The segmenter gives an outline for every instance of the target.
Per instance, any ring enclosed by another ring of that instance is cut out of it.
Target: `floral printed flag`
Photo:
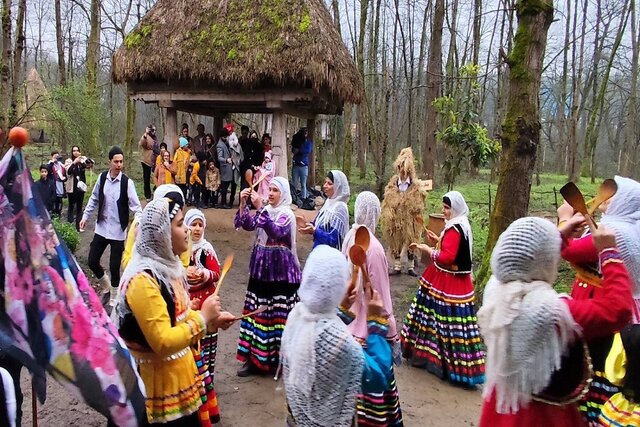
[[[39,399],[44,402],[46,372],[69,389],[77,393],[85,402],[119,426],[135,426],[146,418],[145,407],[144,385],[138,374],[133,359],[83,272],[64,243],[58,239],[47,210],[35,188],[21,148],[11,148],[0,163],[0,349],[21,362],[31,371]]]

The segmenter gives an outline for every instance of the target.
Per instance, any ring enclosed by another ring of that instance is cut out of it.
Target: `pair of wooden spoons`
[[[592,218],[595,211],[600,205],[612,197],[617,191],[617,183],[612,179],[606,179],[600,186],[598,193],[595,198],[590,201],[590,205],[588,208],[583,195],[576,185],[572,182],[567,183],[560,189],[560,193],[570,206],[574,208],[575,211],[580,213],[586,217],[588,216]],[[593,222],[595,227],[598,228],[594,220]]]

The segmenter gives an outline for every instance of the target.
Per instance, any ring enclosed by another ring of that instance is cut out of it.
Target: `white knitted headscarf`
[[[195,255],[196,265],[198,267],[205,267],[200,265],[201,251],[205,251],[212,254],[217,261],[217,255],[211,243],[204,237],[204,230],[202,235],[198,241],[193,241],[193,234],[190,232],[191,246],[191,252]],[[207,222],[204,213],[198,209],[190,209],[185,215],[184,222],[187,227],[191,227],[195,220],[200,220],[203,224],[203,228],[206,229]]]
[[[463,232],[469,243],[469,252],[472,258],[473,250],[473,237],[471,227],[468,219],[469,209],[464,198],[460,192],[456,191],[450,191],[443,196],[443,199],[448,198],[451,203],[451,218],[445,222],[445,226],[441,234],[442,237],[445,231],[457,225],[461,227]]]
[[[298,426],[350,426],[356,410],[356,395],[360,390],[364,359],[361,348],[342,321],[337,317],[336,308],[346,291],[347,275],[347,262],[342,252],[325,245],[320,245],[311,252],[306,262],[299,291],[300,301],[290,313],[283,333],[281,347],[281,358],[283,366],[283,378],[288,404]]]
[[[373,192],[365,191],[358,194],[354,207],[354,223],[349,231],[346,235],[342,246],[343,252],[347,249],[351,247],[355,239],[355,233],[360,226],[366,226],[372,234],[374,234],[381,214],[381,204],[379,199]]]
[[[569,345],[581,332],[581,328],[574,320],[567,305],[551,285],[556,278],[560,254],[561,237],[555,225],[542,218],[526,217],[513,222],[499,238],[492,254],[491,265],[493,273],[485,289],[482,308],[478,312],[478,323],[487,347],[486,366],[486,383],[483,393],[484,399],[489,399],[494,391],[496,395],[496,412],[501,413],[515,412],[522,406],[527,406],[534,395],[543,391],[550,381],[552,373],[560,368],[562,355],[567,351]]]
[[[317,216],[315,226],[323,226],[329,224],[336,226],[340,231],[340,246],[349,228],[349,217],[347,204],[350,196],[350,189],[347,177],[342,171],[336,170],[331,170],[331,176],[333,176],[333,193],[331,197],[326,200]]]
[[[617,247],[633,282],[632,294],[636,300],[640,298],[640,183],[628,178],[616,176],[615,180],[618,186],[617,192],[613,197],[605,213],[602,217],[601,223],[606,225],[615,231]]]
[[[286,216],[287,220],[282,224],[290,227],[291,243],[291,251],[295,258],[296,263],[299,265],[297,250],[296,236],[297,228],[295,216],[291,209],[292,199],[290,187],[288,180],[283,177],[274,177],[269,184],[278,188],[281,195],[279,202],[274,206],[267,204],[265,209],[269,216],[273,221],[276,221],[278,217]],[[257,233],[257,238],[260,243],[265,245],[268,237],[265,231],[260,228]]]
[[[125,315],[132,313],[125,298],[127,288],[131,279],[140,273],[151,271],[159,280],[162,286],[166,286],[168,291],[173,295],[174,291],[171,283],[177,280],[183,281],[185,293],[187,290],[185,270],[178,256],[173,253],[172,246],[172,232],[171,221],[182,207],[179,203],[171,203],[172,208],[170,212],[170,200],[165,198],[151,200],[142,211],[140,222],[138,235],[137,235],[131,260],[124,271],[120,283],[120,288],[112,316],[117,328],[121,328]]]

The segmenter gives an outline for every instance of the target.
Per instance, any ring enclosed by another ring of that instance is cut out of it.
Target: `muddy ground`
[[[270,377],[252,378],[240,378],[235,375],[240,365],[235,359],[236,342],[240,326],[236,324],[228,330],[220,332],[216,371],[216,385],[223,426],[241,426],[280,427],[284,425],[285,413],[284,395],[281,382],[276,382]],[[405,426],[475,426],[479,418],[482,392],[465,390],[449,385],[424,371],[404,365],[395,369]],[[254,233],[234,230],[232,223],[233,210],[205,210],[208,219],[207,238],[211,241],[221,260],[231,253],[235,254],[234,265],[227,278],[221,296],[224,308],[234,313],[241,314],[248,277],[248,267]],[[106,420],[49,377],[47,399],[44,405],[38,405],[37,413],[39,426],[106,426]],[[391,277],[391,281],[395,315],[400,325],[417,285],[416,279],[404,275]],[[24,391],[23,416],[23,426],[32,426],[32,404],[30,380],[27,373],[23,372],[22,385]],[[92,232],[88,229],[82,236],[82,242],[77,254],[81,264],[85,266]],[[300,236],[298,240],[298,253],[303,264],[311,248],[311,239],[307,236]],[[298,211],[312,218],[315,212]],[[102,264],[107,265],[107,251]]]

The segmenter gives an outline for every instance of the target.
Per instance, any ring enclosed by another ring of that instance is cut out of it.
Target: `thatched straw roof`
[[[309,90],[341,108],[344,102],[359,103],[362,97],[363,85],[355,65],[335,27],[323,0],[160,0],[142,19],[113,56],[113,80],[117,83],[129,83],[131,87],[150,84],[175,88],[189,87],[209,90],[215,88],[245,92],[256,90]]]

